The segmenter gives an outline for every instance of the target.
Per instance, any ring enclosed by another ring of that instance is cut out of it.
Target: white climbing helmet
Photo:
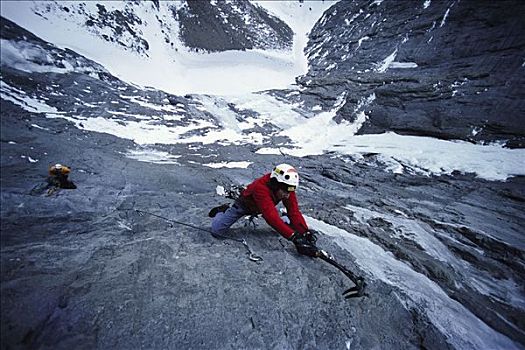
[[[283,183],[289,185],[288,191],[295,191],[299,184],[299,177],[298,173],[295,168],[288,164],[282,164],[275,166],[271,173],[270,178],[275,178],[278,182]]]

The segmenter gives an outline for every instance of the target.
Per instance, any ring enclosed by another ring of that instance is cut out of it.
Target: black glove
[[[292,242],[294,243],[297,250],[300,254],[312,257],[317,257],[319,249],[315,246],[315,242],[313,243],[308,240],[305,236],[295,233],[292,237]]]
[[[313,245],[315,245],[317,240],[317,236],[315,232],[316,231],[308,231],[303,234],[303,235],[307,241],[311,243]]]

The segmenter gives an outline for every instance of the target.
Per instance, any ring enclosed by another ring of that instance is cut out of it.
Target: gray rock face
[[[218,1],[187,1],[186,5],[177,11],[181,29],[181,40],[190,48],[214,51],[257,49],[288,49],[292,47],[293,32],[286,24],[279,19],[269,14],[263,9],[245,0],[228,2]]]
[[[297,255],[293,247],[260,221],[255,231],[238,225],[231,234],[246,238],[251,249],[265,259],[260,265],[248,260],[243,246],[234,242],[217,240],[197,229],[169,224],[155,217],[138,215],[135,208],[208,229],[207,209],[225,200],[215,195],[215,185],[242,182],[266,172],[265,165],[281,162],[281,157],[256,155],[242,147],[213,147],[198,150],[199,156],[187,146],[171,146],[170,152],[186,154],[175,164],[155,164],[140,162],[122,156],[134,143],[105,134],[84,131],[61,119],[49,119],[40,114],[30,114],[2,99],[1,292],[3,348],[215,348],[259,348],[322,349],[345,348],[364,349],[387,347],[391,349],[474,349],[470,337],[454,337],[435,327],[423,305],[411,302],[408,292],[369,276],[368,297],[347,302],[339,295],[350,283],[337,271],[319,261]],[[481,281],[523,281],[523,239],[513,242],[510,236],[522,233],[524,193],[523,178],[506,183],[490,183],[467,177],[426,178],[408,175],[396,176],[378,169],[372,162],[357,162],[322,156],[288,160],[299,166],[303,180],[299,194],[302,210],[309,215],[372,241],[440,286],[444,291],[493,328],[523,344],[523,310],[510,299],[479,292],[467,271],[449,259],[443,262],[402,232],[395,222],[403,213],[435,234],[459,262],[469,262]],[[59,161],[74,167],[71,179],[79,186],[76,190],[62,190],[51,196],[30,194],[32,187],[44,180],[47,164]],[[204,169],[194,159],[217,156],[216,160],[251,159],[255,165],[247,169]],[[337,239],[322,234],[318,243],[357,273],[364,273],[346,250],[339,248]],[[366,208],[385,218],[359,218],[359,208]],[[29,155],[39,160],[33,167],[19,155]]]
[[[0,256],[1,348],[105,349],[110,348],[229,349],[233,348],[324,349],[348,348],[355,349],[524,349],[525,343],[523,296],[525,256],[523,225],[525,218],[525,185],[523,176],[504,182],[487,182],[470,175],[428,177],[407,171],[401,175],[384,171],[374,153],[359,158],[330,154],[300,158],[257,154],[250,145],[152,144],[145,147],[107,133],[88,131],[81,124],[90,118],[117,119],[123,123],[146,119],[152,125],[189,125],[196,120],[205,120],[214,126],[219,122],[191,97],[172,96],[152,89],[141,89],[116,79],[99,66],[73,52],[57,48],[1,18],[1,36],[13,45],[28,45],[43,58],[35,64],[69,69],[31,73],[2,62],[0,184]],[[284,160],[295,165],[301,173],[300,202],[303,213],[331,226],[320,234],[318,244],[355,272],[367,278],[367,297],[346,301],[340,293],[351,285],[343,275],[324,262],[298,255],[291,243],[281,238],[259,219],[255,230],[238,223],[231,232],[234,237],[246,239],[251,249],[265,260],[258,264],[249,260],[244,247],[234,241],[213,239],[206,231],[210,224],[206,211],[225,200],[216,194],[216,185],[245,184]],[[60,190],[50,195],[38,190],[46,175],[48,165],[58,162],[71,166],[77,190]],[[181,156],[174,162],[143,162],[128,156],[131,151],[147,148]],[[202,166],[209,159],[218,162],[250,160],[253,164],[245,169],[215,169]],[[57,109],[67,120],[28,107],[33,100]],[[173,225],[155,216],[138,214],[137,208],[193,226]],[[166,105],[177,106],[178,119],[164,119]],[[333,233],[339,228],[349,233],[341,238]]]
[[[377,133],[386,131],[443,138],[479,141],[507,140],[508,147],[523,147],[525,131],[523,120],[525,113],[525,74],[523,53],[525,49],[525,3],[521,1],[490,2],[486,1],[371,1],[342,1],[331,7],[313,29],[307,51],[311,70],[298,81],[316,104],[323,101],[329,107],[341,93],[346,93],[346,105],[338,112],[338,119],[354,120],[358,112],[364,111],[368,118],[360,133]],[[358,106],[373,94],[376,98],[363,109]]]

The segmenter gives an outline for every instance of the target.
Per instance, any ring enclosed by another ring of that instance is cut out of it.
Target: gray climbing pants
[[[226,234],[230,227],[243,216],[249,215],[249,213],[237,203],[235,203],[224,212],[220,212],[213,218],[211,230],[214,234],[222,235]],[[289,225],[291,220],[286,216],[281,216],[282,220]]]
[[[220,235],[224,235],[233,224],[242,217],[248,214],[239,204],[234,204],[224,212],[220,212],[213,218],[212,225],[212,232]]]

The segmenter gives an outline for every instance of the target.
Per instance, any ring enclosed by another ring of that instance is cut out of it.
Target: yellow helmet
[[[58,163],[49,167],[48,171],[50,176],[65,175],[69,174],[71,171],[72,170],[68,167],[64,165]]]

